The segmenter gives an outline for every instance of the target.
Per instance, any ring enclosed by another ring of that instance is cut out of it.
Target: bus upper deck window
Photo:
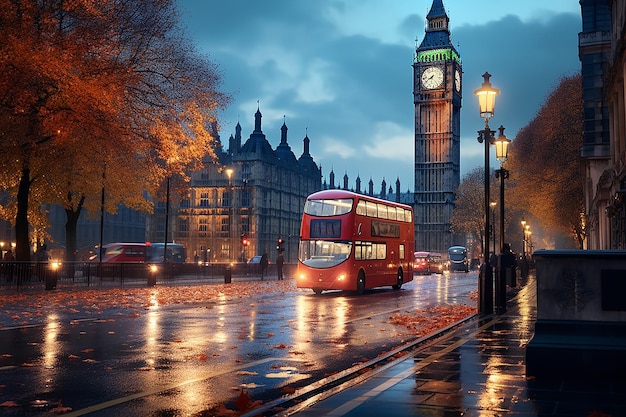
[[[341,215],[350,212],[352,209],[353,199],[328,199],[326,200],[307,200],[304,210],[306,214],[317,216],[332,216]]]

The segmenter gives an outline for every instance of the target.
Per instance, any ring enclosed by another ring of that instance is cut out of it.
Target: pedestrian
[[[515,255],[511,249],[510,244],[506,243],[503,246],[503,253],[499,256],[501,256],[500,263],[500,272],[505,279],[505,283],[511,287],[516,287],[516,273],[517,261]]]
[[[35,257],[37,265],[37,274],[40,281],[44,281],[47,266],[46,265],[49,260],[49,255],[47,251],[47,246],[44,242],[39,248],[36,252]]]
[[[284,258],[282,252],[279,251],[278,255],[276,259],[276,266],[278,278],[278,280],[283,280],[283,270]]]
[[[269,262],[267,253],[265,251],[261,257],[260,263],[261,269],[261,280],[263,280],[265,275],[266,274]]]
[[[13,269],[15,259],[13,253],[11,249],[8,249],[3,258],[3,264],[2,271],[5,277],[7,282],[8,282],[12,281]]]

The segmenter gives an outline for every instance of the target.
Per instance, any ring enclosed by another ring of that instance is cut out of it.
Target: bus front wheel
[[[397,275],[397,284],[396,284],[391,287],[395,290],[399,290],[403,284],[403,273],[401,269],[399,269]]]
[[[363,271],[360,271],[358,275],[357,282],[357,293],[359,294],[363,294],[365,290],[365,275]]]

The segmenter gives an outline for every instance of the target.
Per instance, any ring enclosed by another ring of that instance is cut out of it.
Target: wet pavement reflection
[[[0,416],[45,415],[60,402],[73,409],[67,416],[168,416],[197,415],[221,403],[231,404],[243,388],[256,401],[280,397],[286,388],[295,389],[379,355],[415,337],[405,327],[390,324],[390,315],[444,303],[472,303],[470,295],[476,288],[476,276],[471,274],[418,277],[398,291],[387,288],[370,291],[362,296],[347,292],[325,293],[319,296],[310,291],[297,290],[293,281],[288,281],[190,287],[76,291],[9,295],[3,294],[0,322],[0,401]]]
[[[626,416],[626,380],[595,380],[582,377],[577,380],[565,379],[558,375],[548,380],[527,380],[525,373],[525,347],[533,334],[536,315],[536,282],[531,275],[520,290],[509,302],[506,315],[478,317],[428,346],[419,348],[412,357],[400,361],[391,367],[380,372],[365,382],[327,398],[297,413],[298,417],[339,416],[360,417],[429,416],[446,417],[450,416],[479,417],[507,416],[606,417]]]

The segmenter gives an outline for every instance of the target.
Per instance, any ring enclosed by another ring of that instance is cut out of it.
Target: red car
[[[442,274],[444,271],[444,262],[441,254],[434,252],[415,252],[414,255],[415,259],[414,266],[414,273],[430,275],[431,273],[435,273]]]

